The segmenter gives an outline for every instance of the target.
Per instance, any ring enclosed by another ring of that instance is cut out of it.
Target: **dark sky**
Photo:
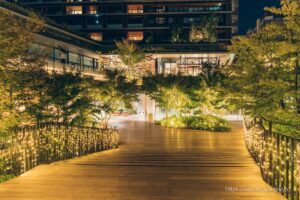
[[[265,10],[264,12],[264,7],[269,6],[279,6],[280,4],[280,0],[239,0],[239,18],[240,16],[239,23],[239,28],[240,34],[245,34],[249,28],[254,28],[256,23],[256,19],[264,16]]]

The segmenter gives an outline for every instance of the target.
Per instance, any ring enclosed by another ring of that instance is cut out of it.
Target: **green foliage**
[[[160,107],[166,111],[166,118],[172,110],[175,110],[177,114],[182,115],[191,115],[197,112],[200,113],[205,112],[212,113],[216,113],[220,110],[224,108],[228,108],[227,104],[227,100],[224,96],[223,92],[221,88],[226,77],[222,73],[218,67],[212,64],[208,63],[203,66],[203,72],[198,76],[183,76],[179,74],[175,75],[170,75],[166,76],[162,75],[157,75],[148,77],[144,77],[143,82],[142,90],[147,94],[153,99],[155,100],[159,107]]]
[[[247,36],[241,36],[235,37],[232,41],[231,52],[236,54],[236,62],[225,70],[229,78],[226,83],[231,103],[240,108],[245,109],[246,113],[252,115],[261,114],[269,119],[276,119],[279,121],[285,121],[284,113],[290,116],[288,120],[290,122],[295,119],[300,119],[300,109],[299,87],[296,80],[297,75],[299,83],[299,68],[298,64],[300,48],[299,9],[299,1],[282,1],[282,7],[278,9],[274,8],[268,8],[267,10],[283,16],[283,22],[274,22],[265,26],[257,33]]]
[[[157,125],[158,124],[165,127],[172,128],[187,128],[187,126],[184,121],[183,117],[179,117],[174,115],[175,116],[170,116],[172,117],[165,118],[159,121],[157,121]]]
[[[29,20],[26,20],[17,16],[2,10],[1,9],[0,16],[0,69],[4,69],[1,67],[10,67],[7,65],[14,65],[17,63],[22,63],[23,59],[25,59],[29,55],[27,51],[30,46],[31,42],[33,39],[33,34],[42,30],[43,28],[43,22],[38,16],[33,13],[29,13]]]
[[[176,24],[172,27],[171,34],[170,42],[173,43],[183,43],[187,40],[185,40],[185,36],[183,30],[183,25],[181,23],[177,23],[179,24]]]
[[[188,128],[193,129],[202,130],[206,130],[218,132],[229,132],[231,129],[227,121],[221,118],[211,115],[201,115],[199,116],[195,116],[187,117],[185,120],[185,122]]]
[[[13,174],[9,174],[7,175],[0,175],[0,183],[3,182],[4,182],[15,177]]]
[[[5,158],[4,157],[0,157],[0,183],[6,181],[15,177],[15,175],[13,174],[9,174],[12,172],[8,172],[7,174],[7,162]],[[2,148],[1,146],[1,151],[5,150],[8,147]]]
[[[175,128],[183,128],[197,130],[204,130],[218,132],[227,132],[231,130],[231,129],[227,121],[221,118],[211,115],[195,115],[197,116],[193,116],[183,117],[173,116],[168,119],[164,119],[159,122],[159,124],[166,127]]]
[[[147,37],[145,41],[146,44],[150,44],[153,43],[154,39],[152,35],[151,35],[147,36]]]
[[[199,107],[197,106],[202,102],[203,98],[200,90],[203,85],[201,83],[201,78],[199,77],[186,76],[176,75],[162,76],[164,75],[155,75],[157,76],[144,77],[143,81],[143,85],[142,87],[143,91],[156,101],[161,108],[165,109],[167,117],[172,108],[176,110],[178,114],[189,112],[191,108]]]
[[[45,111],[47,121],[54,121],[61,122],[67,124],[86,125],[92,122],[91,115],[92,115],[93,107],[92,100],[90,94],[90,86],[89,82],[93,80],[89,78],[83,78],[79,72],[65,71],[62,73],[54,73],[48,77],[47,84],[47,89],[45,92],[45,103],[47,103],[42,106],[47,109]],[[49,119],[47,119],[47,115],[49,115]]]
[[[125,66],[126,71],[125,72],[127,78],[133,80],[133,79],[140,78],[144,72],[143,73],[143,68],[138,68],[138,65],[145,60],[145,55],[143,51],[139,49],[137,45],[133,42],[128,40],[123,39],[122,41],[117,41],[115,42],[116,46],[117,47],[116,52]]]
[[[214,16],[208,15],[210,16],[205,16],[201,17],[201,19],[199,23],[193,23],[191,27],[191,30],[189,34],[189,38],[190,42],[194,43],[203,42],[208,42],[212,43],[217,42],[217,33],[216,28],[218,24],[218,18]]]
[[[299,33],[300,31],[300,2],[297,0],[281,0],[281,7],[279,8],[273,7],[265,8],[265,10],[266,10],[277,15],[285,16],[284,17],[285,25],[287,29],[296,33]],[[289,35],[292,37],[297,38],[297,35]]]
[[[93,115],[100,110],[111,115],[114,111],[120,107],[130,107],[133,100],[137,99],[136,88],[136,80],[128,81],[124,76],[114,72],[106,71],[108,79],[99,83],[88,77],[84,77],[80,72],[63,70],[63,72],[53,72],[50,74],[44,70],[47,59],[48,53],[47,49],[43,49],[38,45],[33,43],[33,34],[43,29],[42,21],[32,14],[27,21],[10,14],[1,12],[0,15],[1,28],[0,33],[0,48],[0,68],[0,134],[6,133],[15,126],[21,126],[39,124],[46,122],[61,122],[65,124],[76,125],[88,125],[92,124],[94,119]],[[132,67],[143,59],[143,53],[138,50],[136,45],[127,41],[123,41],[123,43],[116,43],[119,48],[119,52],[125,63]],[[97,104],[101,106],[96,107]]]
[[[108,126],[108,122],[111,117],[113,113],[120,109],[132,109],[132,103],[138,100],[138,89],[136,80],[127,80],[123,72],[119,70],[115,69],[104,69],[106,76],[106,81],[94,82],[92,92],[92,97],[95,102],[96,107],[94,110],[94,116],[99,122],[99,126],[103,128]]]
[[[269,116],[265,116],[267,117],[267,120],[272,121],[272,128],[274,132],[275,132],[289,136],[297,137],[300,138],[300,133],[299,135],[300,127],[300,117],[295,113],[286,112],[282,110],[281,111],[277,111],[276,115]],[[269,126],[268,121],[265,121],[264,127],[268,127]]]
[[[17,125],[28,124],[32,122],[32,118],[25,108],[33,104],[39,100],[36,89],[39,85],[43,85],[43,81],[42,77],[39,79],[34,79],[43,73],[42,67],[44,66],[46,54],[44,48],[37,51],[32,43],[34,34],[35,33],[43,29],[43,21],[39,19],[36,15],[30,13],[28,20],[23,19],[1,10],[0,15],[0,132],[3,132]]]
[[[116,52],[120,57],[123,63],[130,68],[134,68],[136,64],[140,63],[141,62],[145,59],[145,56],[143,52],[139,49],[135,43],[128,40],[123,39],[122,41],[116,41],[115,43],[117,48]]]

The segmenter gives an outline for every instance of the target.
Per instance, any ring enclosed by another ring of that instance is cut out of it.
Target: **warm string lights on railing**
[[[1,151],[0,152],[0,158],[3,164],[0,167],[0,175],[12,175],[17,176],[38,165],[44,163],[71,158],[99,151],[117,147],[118,143],[118,134],[116,130],[108,129],[103,129],[83,127],[75,127],[52,123],[53,124],[47,124],[37,127],[28,127],[10,132],[11,138],[6,141],[7,148]]]
[[[259,166],[261,170],[262,175],[265,181],[278,190],[289,199],[294,199],[299,200],[300,186],[300,140],[295,138],[281,134],[272,132],[272,123],[267,130],[263,125],[263,118],[254,119],[250,126],[245,132],[245,137],[246,145],[250,153]]]

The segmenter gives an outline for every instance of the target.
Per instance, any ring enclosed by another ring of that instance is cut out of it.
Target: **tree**
[[[46,95],[47,101],[46,99],[45,113],[50,117],[49,121],[54,121],[61,122],[67,124],[85,125],[92,122],[92,116],[94,107],[92,99],[90,94],[91,90],[90,89],[91,87],[89,83],[93,80],[90,78],[83,78],[80,72],[65,71],[62,73],[58,73],[54,72],[47,81],[48,89]]]
[[[38,18],[35,14],[30,13],[28,19],[21,18],[17,16],[1,10],[0,15],[0,123],[0,130],[5,131],[13,126],[32,122],[32,117],[27,110],[28,106],[39,100],[35,87],[38,81],[34,79],[38,73],[42,73],[45,62],[45,54],[43,50],[38,51],[34,48],[33,41],[33,34],[40,31],[43,29],[43,21]]]
[[[183,76],[179,74],[180,75],[171,75],[167,76],[159,75],[147,77],[144,77],[142,89],[153,99],[157,102],[158,106],[165,110],[166,114],[166,118],[168,118],[171,111],[175,110],[178,115],[182,115],[182,113],[190,113],[190,109],[198,108],[201,103],[203,99],[200,90],[202,86],[200,77]]]
[[[127,80],[123,72],[117,69],[105,69],[106,80],[102,81],[94,81],[93,86],[92,93],[92,97],[96,106],[94,110],[94,115],[95,119],[99,122],[99,126],[102,128],[107,128],[110,119],[113,113],[114,113],[119,109],[125,108],[128,109],[132,109],[132,103],[138,100],[138,88],[136,84],[136,80]]]
[[[122,61],[127,68],[127,74],[129,77],[130,78],[135,78],[135,76],[138,72],[139,74],[138,70],[136,70],[137,65],[143,61],[145,60],[145,55],[138,47],[135,43],[128,40],[123,39],[122,41],[116,41],[116,48],[117,46],[116,52],[119,56]]]
[[[234,38],[230,50],[236,54],[236,61],[232,66],[228,66],[226,72],[229,77],[226,87],[229,91],[229,95],[232,102],[240,108],[243,108],[248,113],[253,115],[258,114],[262,114],[276,120],[285,121],[287,114],[290,122],[299,123],[299,92],[295,83],[297,80],[295,74],[299,73],[295,69],[296,62],[299,58],[298,52],[300,47],[299,38],[300,38],[299,31],[299,1],[288,1],[282,0],[281,4],[282,8],[268,8],[268,10],[276,14],[282,15],[283,19],[282,22],[274,22],[263,27],[262,30],[249,36],[239,36]]]
[[[217,42],[217,34],[216,27],[218,24],[218,18],[214,16],[208,15],[210,16],[203,16],[198,23],[193,23],[191,27],[191,30],[189,34],[189,38],[190,42],[195,43],[203,41],[204,42],[208,42],[212,43]]]
[[[28,19],[24,19],[5,11],[1,11],[0,14],[0,64],[2,71],[4,67],[15,67],[22,62],[24,58],[33,56],[29,54],[28,50],[32,44],[33,38],[34,33],[38,32],[42,30],[44,26],[44,22],[34,13],[30,13]]]
[[[224,84],[227,78],[223,72],[221,67],[213,63],[204,63],[202,67],[202,73],[198,76],[200,76],[202,80],[204,85],[202,90],[203,94],[203,105],[202,110],[205,110],[205,112],[210,113],[217,114],[221,114],[220,112],[224,111],[225,110],[234,110],[235,108],[229,104],[225,94],[223,90]]]
[[[297,0],[282,0],[280,8],[273,7],[269,8],[264,8],[270,12],[282,16],[284,21],[277,27],[279,32],[281,32],[281,42],[279,52],[281,56],[285,58],[290,62],[294,63],[294,84],[295,90],[294,94],[294,99],[296,106],[296,112],[300,115],[300,105],[299,76],[300,72],[299,68],[300,36],[300,2]]]

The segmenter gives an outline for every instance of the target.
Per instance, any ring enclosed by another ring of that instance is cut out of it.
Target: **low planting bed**
[[[204,130],[218,132],[229,132],[231,129],[228,122],[224,119],[211,115],[199,115],[195,116],[173,116],[166,118],[162,119],[156,123],[158,124],[165,127],[174,128],[180,128],[196,130]]]

